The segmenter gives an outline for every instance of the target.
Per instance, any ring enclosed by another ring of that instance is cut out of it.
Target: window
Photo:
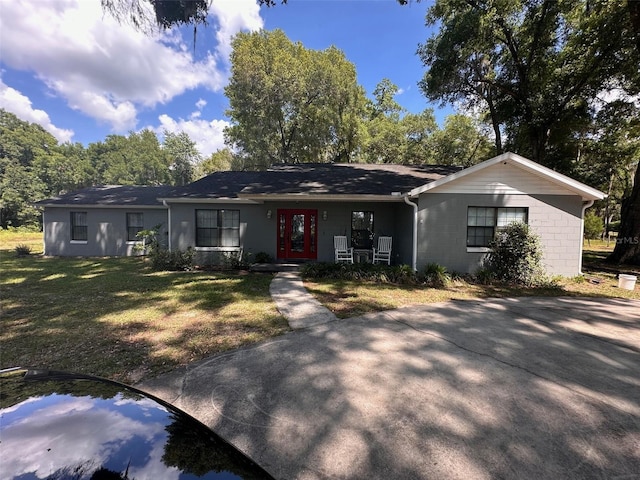
[[[527,224],[528,218],[528,208],[524,207],[507,207],[503,208],[489,207],[468,207],[467,230],[467,247],[487,247],[498,231],[502,230],[511,223],[519,221]]]
[[[239,218],[240,214],[239,210],[196,210],[196,247],[240,247],[239,223]]]
[[[140,239],[137,236],[138,232],[143,231],[143,213],[126,213],[127,231],[127,241],[136,241]]]
[[[71,212],[71,241],[82,241],[86,242],[88,239],[87,212]]]
[[[373,246],[373,225],[374,213],[370,211],[352,211],[351,236],[351,244],[354,249],[371,249]]]

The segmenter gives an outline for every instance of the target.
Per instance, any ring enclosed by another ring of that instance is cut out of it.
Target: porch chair
[[[354,264],[353,255],[353,247],[348,247],[347,240],[347,236],[334,236],[335,263],[344,262]]]
[[[392,237],[384,236],[380,236],[378,239],[378,247],[373,249],[373,256],[372,263],[375,264],[381,262],[386,262],[389,266],[391,261],[392,241]]]

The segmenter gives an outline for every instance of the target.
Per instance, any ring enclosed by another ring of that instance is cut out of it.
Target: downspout
[[[581,235],[580,239],[579,260],[579,275],[583,275],[582,268],[583,247],[584,241],[584,223],[585,211],[589,208],[594,204],[594,200],[591,200],[583,204],[581,220]]]
[[[413,207],[413,230],[412,253],[412,267],[414,271],[417,271],[417,258],[418,236],[418,205],[415,203],[409,200],[408,195],[403,196],[404,202],[408,205]]]
[[[171,253],[172,249],[172,240],[171,219],[171,210],[166,200],[162,200],[163,205],[167,208],[168,218],[168,249]]]

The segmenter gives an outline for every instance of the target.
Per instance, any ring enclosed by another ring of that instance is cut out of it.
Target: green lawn
[[[454,280],[447,289],[426,288],[422,286],[397,286],[358,281],[350,281],[326,279],[318,280],[305,279],[305,287],[324,305],[332,311],[340,318],[347,318],[373,312],[396,308],[409,305],[432,303],[458,299],[517,296],[578,296],[640,299],[640,284],[636,285],[635,292],[618,288],[617,273],[635,274],[640,277],[640,266],[626,266],[618,267],[605,264],[604,260],[615,244],[598,241],[591,241],[591,245],[584,244],[584,277],[558,279],[558,288],[543,288],[529,289],[513,287],[479,285],[461,280]]]
[[[98,375],[131,383],[223,351],[270,338],[288,331],[288,325],[277,311],[268,293],[272,276],[267,274],[211,272],[152,272],[142,258],[42,258],[42,233],[0,232],[0,343],[0,368],[15,366],[38,366]],[[640,286],[633,292],[617,288],[616,269],[601,263],[612,245],[593,244],[585,247],[585,279],[561,279],[559,289],[523,289],[476,285],[456,280],[448,289],[386,285],[362,282],[335,281],[306,281],[305,285],[320,301],[342,318],[413,304],[437,302],[457,298],[534,295],[569,295],[619,297],[640,299]],[[15,255],[15,246],[28,244],[35,254],[20,258]],[[639,267],[623,267],[620,271],[640,274]]]
[[[268,293],[272,275],[213,272],[152,272],[142,258],[43,258],[40,254],[19,258],[12,252],[17,244],[41,243],[41,234],[29,234],[17,240],[4,233],[0,240],[0,270],[1,344],[0,368],[15,366],[41,366],[98,375],[127,382],[132,382],[223,351],[263,340],[286,332],[289,326],[276,309]]]

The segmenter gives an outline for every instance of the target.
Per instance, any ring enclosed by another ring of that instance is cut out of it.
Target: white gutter
[[[171,253],[172,249],[172,241],[171,220],[171,209],[168,204],[166,200],[162,200],[163,205],[167,208],[168,220],[168,227],[167,225],[168,233],[168,249]]]
[[[403,198],[405,203],[413,207],[413,231],[412,254],[412,267],[414,271],[417,271],[417,258],[418,236],[418,205],[415,203],[410,201],[407,194]]]
[[[579,275],[583,275],[582,268],[583,247],[584,243],[584,223],[585,211],[589,208],[594,204],[594,200],[590,200],[583,204],[581,220],[581,235],[580,239],[579,260]]]

